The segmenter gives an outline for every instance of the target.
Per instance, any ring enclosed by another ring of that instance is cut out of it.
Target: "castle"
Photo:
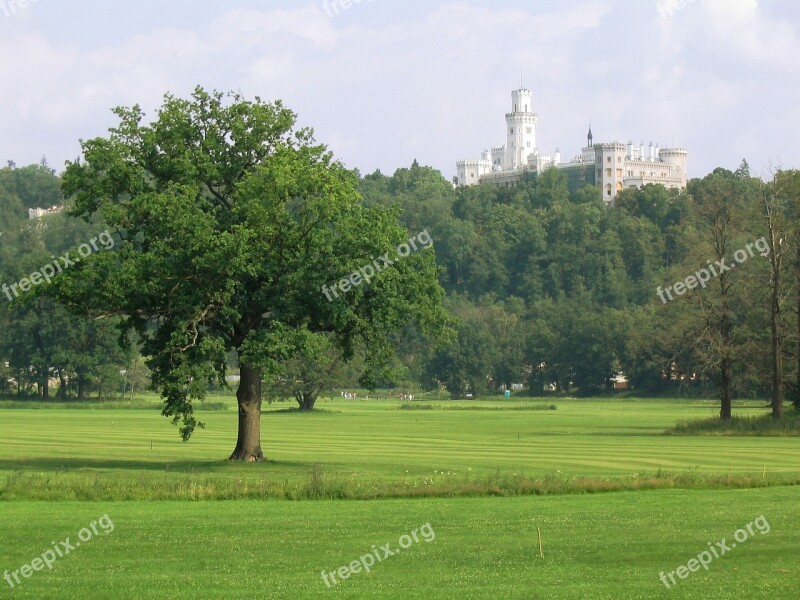
[[[32,208],[28,209],[29,220],[41,219],[40,218],[62,212],[64,206],[54,206],[48,209],[40,208]]]
[[[484,150],[479,160],[463,160],[457,162],[457,176],[453,179],[456,186],[487,184],[503,187],[514,187],[530,173],[540,173],[549,168],[561,169],[567,177],[571,191],[586,185],[593,185],[602,190],[604,202],[611,204],[618,193],[626,188],[637,188],[647,184],[661,184],[669,188],[685,188],[688,151],[680,148],[662,148],[652,143],[646,148],[643,142],[637,147],[630,140],[627,144],[616,142],[595,144],[590,126],[586,144],[579,155],[563,163],[560,151],[556,150],[553,155],[541,155],[537,149],[536,138],[537,114],[533,112],[532,91],[525,89],[512,91],[512,112],[506,114],[507,140],[505,146]]]

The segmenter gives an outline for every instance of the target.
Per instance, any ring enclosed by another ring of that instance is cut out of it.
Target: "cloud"
[[[786,21],[770,17],[760,8],[757,0],[705,0],[708,30],[712,36],[711,42],[719,45],[720,50],[726,52],[741,64],[777,71],[797,73],[799,68],[796,58],[800,53],[800,41],[795,26]]]
[[[591,120],[596,136],[673,143],[689,147],[694,173],[709,169],[749,150],[792,156],[793,142],[787,128],[774,123],[792,121],[799,92],[785,83],[796,71],[800,45],[790,9],[764,8],[755,0],[694,0],[664,20],[653,3],[626,4],[599,0],[503,4],[487,0],[448,2],[410,0],[401,7],[376,2],[359,4],[331,19],[317,1],[289,9],[243,9],[233,0],[227,9],[199,0],[192,19],[173,19],[171,26],[149,18],[128,25],[122,13],[116,32],[97,43],[89,32],[103,29],[89,13],[71,35],[45,29],[0,37],[0,122],[9,159],[34,162],[44,153],[57,159],[75,157],[78,137],[101,136],[114,121],[112,106],[141,104],[151,115],[166,91],[185,96],[197,85],[285,101],[348,165],[368,172],[378,168],[390,172],[416,159],[452,175],[456,159],[476,157],[482,148],[504,143],[504,114],[510,108],[510,90],[518,86],[521,71],[538,110],[540,148],[547,154],[558,145],[567,157],[576,153],[585,140],[586,127]],[[754,108],[770,102],[769,115]],[[758,136],[771,135],[769,145]]]

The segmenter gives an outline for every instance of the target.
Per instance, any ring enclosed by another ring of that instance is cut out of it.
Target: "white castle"
[[[457,176],[453,179],[456,186],[487,184],[503,187],[514,187],[530,173],[541,173],[550,167],[564,170],[572,191],[584,185],[595,185],[603,191],[603,198],[608,203],[612,203],[617,194],[625,188],[637,188],[650,183],[661,184],[669,188],[685,188],[687,180],[687,150],[679,148],[662,148],[652,143],[646,148],[643,142],[637,147],[631,141],[594,144],[590,126],[586,145],[577,156],[563,163],[559,149],[552,155],[539,154],[536,141],[537,114],[533,112],[532,93],[529,89],[519,89],[512,92],[512,112],[506,114],[507,138],[506,145],[483,151],[479,160],[463,160],[457,162]]]
[[[32,208],[28,209],[29,220],[34,220],[39,219],[43,217],[59,213],[63,211],[63,206],[54,206],[48,209],[42,208]]]

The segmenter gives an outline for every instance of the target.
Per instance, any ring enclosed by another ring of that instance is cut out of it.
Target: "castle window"
[[[617,169],[616,171],[616,175],[618,178],[622,178],[623,176],[623,170],[621,169]]]
[[[609,196],[609,198],[612,194],[612,188],[611,184],[609,184],[606,186],[607,196]]]
[[[528,143],[527,141],[527,147],[530,148],[531,146],[530,140]]]
[[[514,135],[512,134],[514,134],[514,129],[512,128],[510,128],[510,134]]]
[[[527,129],[527,134],[532,134],[532,129],[533,128],[529,127]]]
[[[619,156],[617,158],[617,163],[621,163],[622,162],[622,158],[623,157]]]
[[[607,163],[611,163],[612,159],[611,155],[610,157],[609,155],[607,158]]]
[[[606,168],[606,177],[609,177],[609,179],[612,175],[612,171],[609,167],[607,170]]]

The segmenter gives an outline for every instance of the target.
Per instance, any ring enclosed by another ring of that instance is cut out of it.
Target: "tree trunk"
[[[260,421],[262,401],[262,370],[246,363],[240,363],[240,383],[237,391],[238,411],[238,435],[236,447],[229,459],[233,461],[258,462],[265,460],[260,443]]]
[[[789,384],[791,399],[796,409],[800,411],[800,244],[800,232],[795,236],[794,275],[795,314],[796,318],[797,336],[794,342],[794,346],[796,366],[795,378],[793,384]]]
[[[301,394],[299,394],[297,400],[300,406],[300,410],[305,411],[311,411],[313,410],[318,397],[317,395],[310,392],[304,392]]]
[[[783,346],[784,334],[782,322],[782,303],[781,298],[783,290],[783,259],[785,250],[782,242],[783,236],[781,235],[782,223],[779,219],[782,211],[778,201],[770,198],[769,192],[764,193],[767,222],[769,230],[771,251],[769,255],[769,262],[771,269],[771,341],[773,376],[772,381],[772,419],[780,419],[783,415],[784,387],[783,356]]]
[[[732,397],[731,392],[732,380],[731,363],[729,358],[723,357],[721,367],[721,403],[720,418],[725,421],[729,421],[732,417]]]
[[[66,377],[62,369],[59,369],[58,374],[60,385],[59,390],[57,395],[59,399],[65,400],[67,391],[67,382]]]
[[[720,385],[721,401],[720,418],[724,421],[731,421],[732,414],[733,359],[734,361],[732,314],[729,303],[731,286],[728,282],[729,273],[721,273],[719,279],[722,299],[721,316],[719,323],[719,333],[721,353],[720,370]],[[717,244],[718,256],[724,256],[725,243]]]
[[[49,392],[49,370],[45,365],[44,372],[42,379],[42,397],[45,401],[49,400],[50,395]]]
[[[772,346],[773,376],[772,419],[780,419],[783,415],[783,404],[784,398],[783,383],[783,365],[782,344],[780,328],[780,312],[779,283],[776,282],[776,288],[773,293],[772,310]]]
[[[800,231],[795,238],[794,273],[795,288],[794,290],[796,306],[796,315],[797,337],[794,343],[795,356],[797,365],[796,366],[795,380],[791,390],[792,397],[792,401],[796,409],[800,411]]]

